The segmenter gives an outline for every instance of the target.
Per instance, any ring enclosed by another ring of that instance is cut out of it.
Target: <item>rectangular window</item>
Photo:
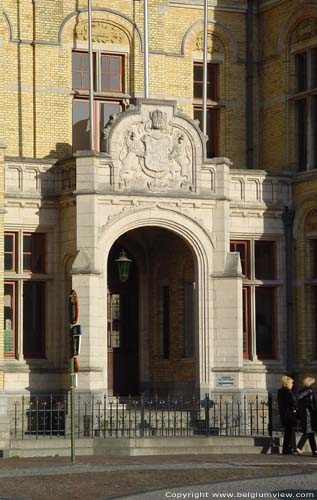
[[[218,156],[218,141],[219,119],[219,108],[207,108],[207,124],[206,131],[208,136],[208,140],[206,145],[207,151],[207,158],[212,158]],[[200,126],[202,126],[202,117],[203,111],[201,107],[196,107],[195,105],[194,110],[194,119],[198,119],[200,123]]]
[[[207,99],[215,101],[219,100],[218,99],[218,81],[219,65],[214,63],[207,63]],[[203,62],[194,62],[194,98],[201,99],[203,98]]]
[[[311,251],[312,273],[312,279],[317,279],[317,241],[316,239],[312,239],[311,241],[310,239],[311,245]]]
[[[82,150],[90,150],[89,110],[89,101],[82,99],[75,99],[73,102],[73,151]],[[109,101],[95,100],[94,105],[95,121],[95,144],[94,146],[96,150],[100,150],[103,137],[103,129],[108,122],[111,115],[120,112],[122,108],[121,102],[115,101]]]
[[[230,244],[230,251],[233,252],[239,252],[240,254],[240,258],[241,262],[242,272],[244,276],[249,278],[250,276],[250,271],[249,273],[250,265],[250,253],[249,248],[250,246],[249,241],[231,241]]]
[[[296,54],[295,63],[296,63],[297,85],[297,92],[301,92],[307,90],[308,82],[307,61],[307,52],[303,52],[303,53]]]
[[[269,241],[260,240],[255,242],[255,278],[261,280],[274,280],[276,276],[275,275],[275,242]]]
[[[43,357],[45,353],[45,347],[44,343],[45,335],[45,283],[41,282],[25,281],[23,285],[23,353],[26,358],[37,357]]]
[[[169,286],[163,286],[161,290],[162,296],[162,323],[161,323],[163,342],[163,357],[168,360],[170,356],[170,307]]]
[[[275,357],[275,287],[263,287],[256,287],[255,293],[256,305],[256,348],[257,356],[262,359]]]
[[[193,315],[194,307],[194,284],[185,282],[184,285],[184,339],[184,357],[193,357],[194,353],[194,319]]]
[[[45,235],[41,233],[29,233],[31,234],[23,233],[23,271],[28,271],[34,273],[45,273]]]
[[[106,54],[101,54],[101,92],[123,92],[123,60],[122,56]]]
[[[16,320],[16,282],[5,282],[4,287],[4,358],[14,358],[16,353],[15,354],[16,334],[15,326]]]
[[[16,251],[17,237],[16,233],[5,233],[4,242],[4,267],[5,271],[16,271],[17,260],[16,257]]]
[[[89,54],[84,52],[73,52],[72,57],[72,75],[73,89],[89,90]]]
[[[251,291],[250,287],[243,287],[243,354],[244,358],[249,359],[251,354],[251,335],[250,320],[251,316],[250,309],[250,291]]]

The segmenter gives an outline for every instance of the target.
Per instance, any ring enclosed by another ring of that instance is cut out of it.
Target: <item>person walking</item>
[[[284,428],[283,448],[282,453],[287,455],[296,454],[296,441],[295,428],[297,424],[297,406],[296,397],[292,390],[294,381],[291,377],[285,375],[281,378],[282,386],[278,393],[278,403],[281,422]]]
[[[306,377],[303,382],[303,387],[300,391],[298,395],[298,407],[301,426],[303,433],[297,446],[297,450],[298,454],[302,454],[302,450],[308,438],[311,447],[312,455],[315,456],[317,455],[316,450],[316,443],[314,431],[315,431],[316,406],[316,402],[314,394],[311,386],[315,383],[315,379],[310,377]]]

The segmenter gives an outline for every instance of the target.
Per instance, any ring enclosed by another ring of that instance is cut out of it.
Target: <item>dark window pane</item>
[[[297,102],[297,134],[298,142],[297,140],[298,148],[298,160],[299,170],[306,170],[307,166],[307,109],[306,100],[303,99]]]
[[[73,72],[73,88],[80,88],[81,86],[81,73],[77,72]]]
[[[26,253],[31,253],[32,244],[31,241],[31,235],[24,235],[23,238],[23,252]]]
[[[89,127],[88,123],[89,111],[89,105],[88,101],[74,101],[73,104],[73,151],[82,150],[86,150],[90,148],[89,143]]]
[[[207,108],[207,131],[208,139],[206,147],[207,147],[207,158],[212,158],[218,155],[218,139],[219,117],[219,110],[216,108]],[[200,128],[202,128],[202,108],[194,108],[194,118],[199,120],[200,124]]]
[[[13,252],[14,246],[14,235],[10,234],[6,234],[5,237],[5,252]]]
[[[13,268],[13,255],[8,253],[5,253],[5,270],[12,270]]]
[[[314,240],[311,240],[311,254],[312,260],[311,258],[312,266],[312,277],[313,279],[317,279],[317,241],[316,239],[312,239]]]
[[[31,254],[24,254],[23,257],[23,270],[26,271],[31,271],[32,262],[31,259]]]
[[[271,241],[255,241],[255,278],[263,280],[271,280],[275,279],[275,242]]]
[[[243,287],[243,352],[244,358],[249,358],[251,351],[251,334],[250,323],[251,319],[250,300],[250,287]]]
[[[313,114],[312,118],[313,134],[313,138],[314,158],[314,163],[313,167],[317,169],[317,96],[313,96],[312,98],[313,102],[313,108],[312,112]]]
[[[82,78],[82,83],[81,87],[84,89],[89,89],[89,73],[85,73],[87,72],[83,73]]]
[[[203,84],[195,82],[194,85],[194,97],[197,98],[202,98],[203,94],[203,90],[202,85]]]
[[[16,236],[15,232],[10,234],[5,234],[4,241],[4,269],[8,271],[15,271],[16,269]]]
[[[45,235],[40,233],[33,233],[32,236],[32,272],[37,273],[45,273]]]
[[[5,357],[15,357],[15,283],[5,283],[4,288],[4,353]]]
[[[40,282],[24,282],[23,287],[23,352],[25,357],[40,357],[44,355],[44,344],[45,334],[44,330],[45,322],[45,313],[44,309],[45,301],[45,284]]]
[[[115,102],[108,102],[100,104],[100,131],[102,132],[103,129],[108,122],[110,117],[110,115],[121,112],[120,111],[120,104]]]
[[[209,63],[207,65],[207,99],[214,100],[218,100],[218,72],[219,64]],[[194,63],[194,98],[202,98],[203,92],[203,63]]]
[[[256,304],[256,351],[259,358],[271,358],[275,356],[274,339],[275,335],[274,302],[275,288],[271,287],[257,287],[255,292]]]
[[[307,52],[305,52],[296,55],[296,64],[297,86],[297,92],[305,91],[307,88]]]

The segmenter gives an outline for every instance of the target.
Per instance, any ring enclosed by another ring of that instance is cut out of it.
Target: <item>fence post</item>
[[[272,395],[270,392],[268,395],[268,428],[269,436],[273,437],[273,400]]]
[[[206,392],[204,401],[205,417],[205,433],[207,437],[209,433],[210,421],[209,411],[210,409],[210,404],[209,393],[208,395]]]

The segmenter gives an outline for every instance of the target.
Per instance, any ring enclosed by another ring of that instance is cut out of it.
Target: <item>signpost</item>
[[[78,359],[77,357],[80,353],[81,339],[82,329],[81,325],[76,324],[78,320],[79,309],[78,302],[78,297],[75,290],[71,290],[69,297],[69,319],[70,323],[69,328],[70,352],[70,392],[71,400],[70,398],[71,414],[71,459],[72,463],[75,463],[75,403],[74,399],[75,393],[75,389],[77,386],[77,382],[79,367]]]

